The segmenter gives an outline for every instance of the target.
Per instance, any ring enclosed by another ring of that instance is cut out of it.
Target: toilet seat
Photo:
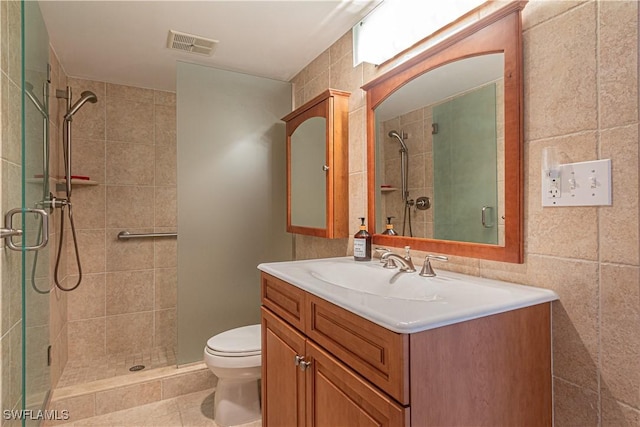
[[[232,329],[221,333],[214,336],[207,341],[206,351],[210,354],[222,357],[243,357],[256,356],[261,354],[261,324],[256,324]]]

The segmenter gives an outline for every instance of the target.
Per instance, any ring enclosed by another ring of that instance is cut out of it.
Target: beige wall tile
[[[65,410],[68,411],[69,419],[63,422],[72,423],[79,420],[90,417],[95,416],[95,398],[94,394],[88,394],[61,400],[52,401],[48,408],[49,409],[60,413]],[[56,425],[61,423],[52,423],[49,425]]]
[[[176,123],[177,118],[176,115],[176,106],[169,106],[155,105],[155,116],[154,120],[155,126],[155,144],[175,145],[177,140],[176,131],[177,126]]]
[[[575,426],[587,427],[599,425],[598,395],[594,392],[577,387],[560,379],[554,378],[554,427]]]
[[[106,189],[104,185],[90,186],[74,186],[72,191],[73,215],[75,224],[77,230],[92,229],[103,229],[105,226],[105,191]],[[69,220],[67,216],[67,212],[65,212],[65,226],[69,227]],[[59,224],[57,224],[58,229],[59,231]]]
[[[366,173],[354,173],[349,175],[349,234],[353,235],[358,232],[361,222],[358,218],[361,217],[365,217],[365,222],[368,226],[369,222],[367,216],[366,195]]]
[[[522,25],[525,30],[557,16],[569,10],[585,3],[585,1],[562,0],[560,1],[533,1],[528,3],[522,13]]]
[[[155,144],[155,185],[159,186],[176,185],[177,181],[177,154],[175,145],[159,145]]]
[[[154,162],[155,154],[155,147],[153,144],[129,143],[121,143],[108,141],[106,145],[106,183],[109,185],[131,185],[148,186],[154,184],[155,174],[155,166]]]
[[[532,285],[553,290],[559,295],[559,301],[553,303],[552,319],[553,349],[553,363],[554,375],[577,385],[594,391],[598,391],[598,350],[599,324],[598,263],[538,256],[528,256],[529,267],[528,272],[532,279]]]
[[[117,234],[123,229],[107,229],[106,248],[106,271],[109,272],[131,270],[150,269],[154,267],[154,242],[150,239],[134,239],[122,241],[117,239]],[[133,233],[146,233],[153,232],[153,229],[126,229]]]
[[[98,229],[96,230],[77,230],[78,247],[80,254],[80,259],[82,266],[83,273],[100,273],[105,271],[106,260],[105,247],[105,233],[104,229]],[[78,270],[76,261],[75,250],[72,239],[68,238],[66,244],[67,274],[77,274]]]
[[[21,76],[21,61],[22,57],[21,52],[21,39],[22,35],[21,26],[21,3],[16,1],[9,1],[8,10],[8,21],[4,24],[8,26],[8,69],[7,69],[9,77],[15,82],[20,82]]]
[[[109,185],[106,190],[106,228],[120,228],[124,229],[136,227],[152,227],[154,214],[154,188],[150,186],[115,186]]]
[[[163,380],[162,381],[162,399],[168,399],[213,388],[216,384],[217,380],[213,374],[209,369],[201,369],[203,370],[196,371],[182,375],[176,375]]]
[[[107,97],[124,99],[133,101],[148,103],[154,103],[154,90],[145,88],[107,83],[106,86],[106,91]]]
[[[164,310],[154,311],[154,347],[161,347],[174,348],[177,344],[177,312],[176,307]]]
[[[330,82],[329,87],[354,93],[358,92],[363,83],[362,65],[359,65],[353,68],[353,61],[350,55],[344,56],[335,62],[333,62],[330,68]]]
[[[177,238],[166,237],[168,238],[159,238],[155,239],[154,246],[155,256],[154,254],[155,266],[159,268],[166,268],[177,267]],[[155,230],[159,232],[169,232],[176,231],[168,229],[166,230],[159,229]]]
[[[342,256],[348,253],[349,239],[327,239],[310,236],[300,235],[294,235],[295,243],[294,242],[295,254],[294,256],[296,260]]]
[[[310,79],[304,87],[304,102],[307,102],[324,91],[330,87],[330,76],[329,69],[325,69],[327,70]]]
[[[68,350],[69,358],[73,360],[78,360],[94,358],[105,354],[105,339],[106,329],[105,318],[101,318],[80,320],[68,322]]]
[[[103,272],[98,274],[84,274],[79,287],[68,295],[68,317],[69,321],[101,317],[105,315],[105,276]],[[73,281],[77,280],[77,276],[71,276]]]
[[[112,272],[106,274],[106,312],[107,316],[121,314],[153,310],[154,302],[154,274],[153,270],[138,270],[134,271]]]
[[[602,341],[601,345],[602,359],[602,377],[600,385],[603,396],[614,398],[636,408],[640,408],[640,267],[634,267],[604,264],[601,267],[601,283]]]
[[[131,353],[151,348],[153,344],[153,312],[143,312],[139,313],[133,313],[106,317],[106,348],[107,354],[114,354],[126,352]]]
[[[155,187],[155,214],[154,227],[177,227],[177,189],[174,185],[173,187]]]
[[[602,406],[601,425],[604,427],[631,427],[640,425],[640,411],[623,404],[612,399],[603,397],[601,405]]]
[[[349,173],[360,172],[366,172],[366,108],[362,108],[349,113]]]
[[[137,143],[150,144],[154,143],[154,108],[153,104],[142,102],[133,101],[117,98],[107,98],[106,105],[106,138],[111,141],[116,141]]]
[[[590,2],[524,32],[523,38],[525,102],[524,110],[525,128],[525,140],[531,140],[597,128],[596,55],[596,2]]]
[[[82,139],[78,138],[73,135],[72,171],[72,175],[79,175],[88,176],[92,180],[102,184],[105,184],[105,142],[100,140]],[[62,175],[65,173],[62,170]],[[77,186],[75,188],[81,188]]]
[[[349,30],[333,44],[330,46],[329,53],[330,51],[331,65],[346,56],[353,63],[352,55],[353,51],[353,41],[352,32],[353,31]]]
[[[160,309],[173,308],[177,306],[177,268],[157,268],[155,271],[155,304],[154,306],[156,310]]]
[[[541,158],[541,153],[544,148],[550,146],[555,147],[563,163],[579,162],[596,158],[597,134],[593,131],[579,134],[531,142],[526,145],[525,169],[527,174],[526,178],[525,199],[526,206],[525,215],[525,241],[527,252],[531,253],[593,260],[597,259],[598,239],[597,214],[597,207],[568,207],[564,208],[548,207],[542,207],[541,182],[542,169]]]
[[[309,84],[309,81],[328,71],[330,67],[331,63],[330,49],[327,49],[317,57],[313,61],[307,65],[305,72],[306,73],[305,80],[306,78],[305,84]]]
[[[105,119],[106,91],[104,83],[87,80],[75,79],[71,78],[68,83],[72,90],[72,96],[74,101],[80,96],[83,91],[91,91],[95,93],[98,99],[97,103],[87,103],[74,115],[72,125],[72,137],[75,139],[79,138],[84,139],[101,140],[105,140]],[[59,109],[66,112],[66,100],[51,100],[54,102],[60,102]]]
[[[639,208],[638,201],[639,197],[638,162],[638,126],[634,125],[601,131],[601,150],[603,158],[610,158],[612,162],[612,195],[613,205],[599,208],[600,218],[600,232],[602,237],[600,244],[602,260],[606,262],[625,263],[636,265],[640,265],[639,224]]]
[[[96,415],[104,414],[134,407],[157,401],[161,399],[161,388],[160,381],[154,381],[152,382],[144,383],[105,391],[96,393]]]
[[[599,6],[599,74],[601,127],[605,128],[638,122],[638,1],[600,1]]]
[[[159,105],[176,106],[176,93],[174,92],[155,90],[154,93],[154,101],[155,105]]]

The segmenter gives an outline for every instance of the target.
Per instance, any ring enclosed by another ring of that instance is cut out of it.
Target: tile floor
[[[60,424],[60,426],[71,427],[89,426],[94,427],[114,427],[118,426],[125,427],[149,426],[158,427],[191,427],[201,426],[218,427],[213,418],[213,408],[214,388],[189,394],[178,397],[103,415],[80,420],[74,423]],[[246,424],[241,427],[261,427],[261,420]]]
[[[128,375],[136,372],[129,371],[129,368],[135,365],[145,365],[145,371],[155,368],[176,365],[177,361],[174,347],[162,347],[135,353],[122,353],[110,355],[106,355],[98,358],[83,360],[69,360],[66,365],[64,371],[59,380],[57,388],[72,386],[122,375]]]

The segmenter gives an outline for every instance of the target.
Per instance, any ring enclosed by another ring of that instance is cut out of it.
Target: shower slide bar
[[[166,237],[177,237],[177,233],[143,233],[137,234],[131,233],[127,231],[121,231],[117,236],[119,240],[125,240],[139,238],[145,238]]]

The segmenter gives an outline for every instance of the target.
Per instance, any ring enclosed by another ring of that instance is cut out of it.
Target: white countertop
[[[422,277],[417,273],[406,273],[393,269],[384,269],[379,261],[357,262],[351,257],[342,257],[299,261],[264,263],[259,265],[258,269],[361,316],[390,330],[400,333],[413,333],[551,301],[559,299],[556,293],[550,290],[450,272],[436,269],[437,277]],[[421,265],[415,265],[419,272]]]

